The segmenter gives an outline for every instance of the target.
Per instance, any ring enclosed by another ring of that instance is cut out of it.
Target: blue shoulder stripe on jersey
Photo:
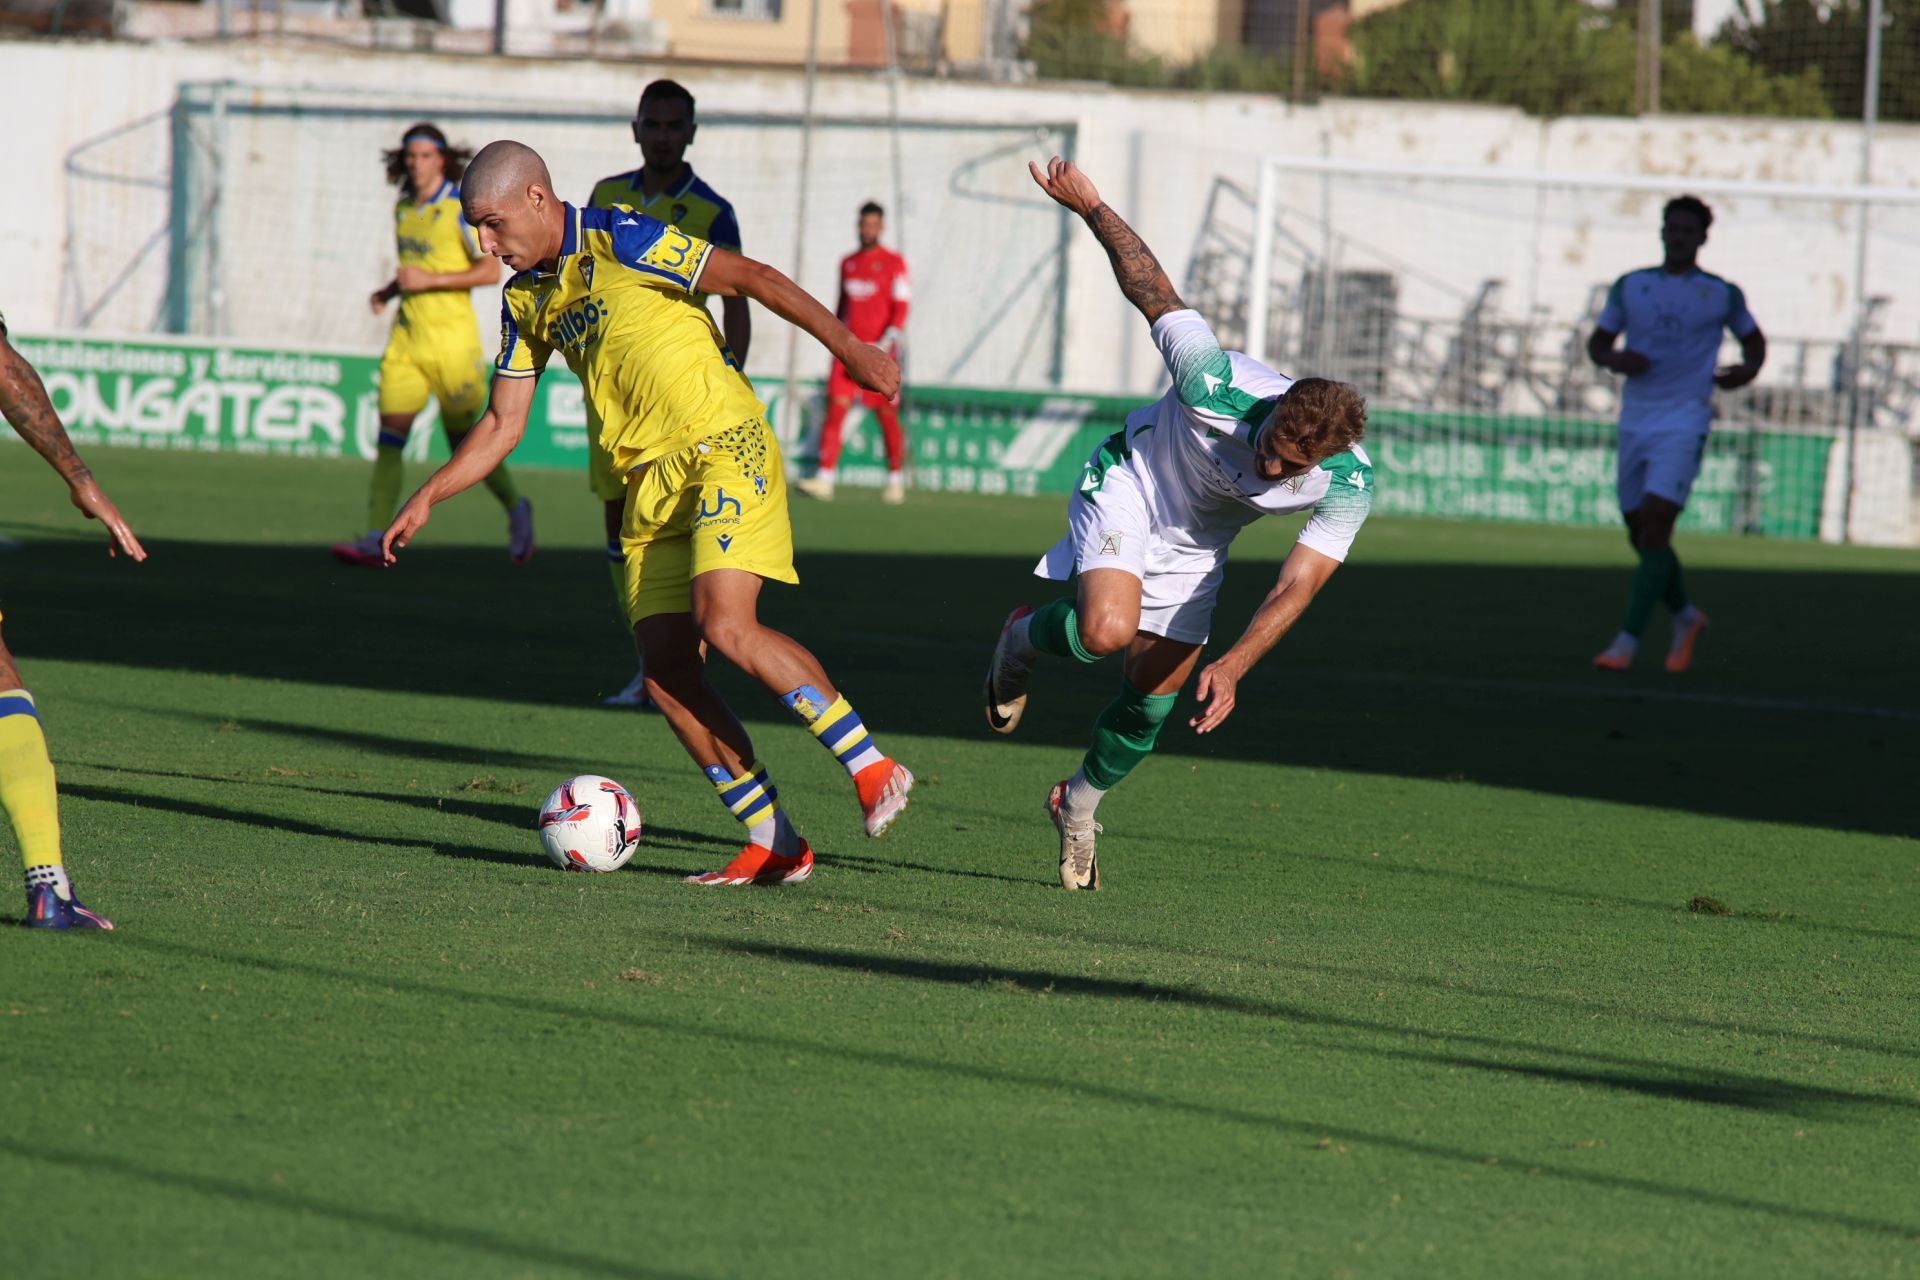
[[[509,369],[513,355],[520,341],[518,327],[514,320],[510,304],[505,295],[507,291],[503,289],[502,314],[502,350],[496,362],[497,369],[504,371]],[[508,281],[508,291],[527,273],[519,272]]]

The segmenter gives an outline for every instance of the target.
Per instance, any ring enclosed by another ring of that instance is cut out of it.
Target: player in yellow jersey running
[[[595,185],[587,204],[593,208],[628,207],[644,213],[695,238],[736,254],[743,250],[738,222],[731,204],[697,176],[684,157],[697,132],[695,99],[689,90],[671,79],[651,81],[642,92],[630,127],[644,159],[641,168],[604,178]],[[624,557],[619,542],[624,506],[624,482],[599,444],[600,432],[589,424],[589,485],[603,503],[609,565],[623,616],[625,609]],[[721,332],[737,364],[745,366],[751,334],[750,306],[744,296],[723,297]],[[649,707],[642,664],[625,688],[602,700],[609,707]],[[695,297],[705,307],[704,293]]]
[[[365,567],[384,567],[379,538],[398,501],[402,479],[402,452],[416,416],[435,398],[449,443],[455,448],[486,407],[488,374],[468,291],[498,282],[499,264],[481,252],[462,216],[458,183],[470,151],[450,146],[440,128],[424,121],[408,128],[399,147],[384,153],[387,177],[403,191],[394,211],[399,264],[395,277],[369,298],[375,315],[397,296],[401,303],[380,368],[379,404],[380,424],[369,505],[368,534],[332,549],[337,560]],[[488,488],[509,514],[509,556],[514,564],[526,564],[535,545],[531,501],[521,496],[504,464],[485,477]]]
[[[0,638],[0,807],[8,815],[24,860],[28,928],[113,930],[113,922],[83,905],[74,894],[63,864],[55,776],[33,696],[24,689],[14,659]],[[110,536],[109,554],[125,554],[138,563],[148,555],[113,503],[103,494],[75,450],[31,364],[8,342],[4,316],[0,316],[0,416],[63,477],[69,486],[72,503],[89,518],[103,522]]]
[[[821,341],[862,386],[888,396],[898,390],[898,368],[883,351],[858,341],[826,308],[774,268],[712,246],[636,211],[577,209],[556,197],[544,161],[523,144],[503,140],[483,148],[469,168],[462,201],[482,247],[516,270],[504,293],[501,343],[488,410],[453,457],[408,501],[384,536],[388,560],[428,522],[431,506],[475,484],[512,450],[524,431],[537,378],[556,349],[581,381],[614,466],[627,484],[622,536],[628,614],[646,662],[648,692],[731,813],[748,828],[748,843],[725,869],[688,878],[702,885],[793,884],[812,873],[813,851],[794,829],[742,725],[709,682],[699,653],[702,641],[782,699],[853,778],[869,836],[882,835],[906,807],[914,777],[879,751],[863,722],[808,649],[757,620],[757,603],[763,581],[795,582],[783,458],[753,389],[723,346],[696,293],[749,297]]]

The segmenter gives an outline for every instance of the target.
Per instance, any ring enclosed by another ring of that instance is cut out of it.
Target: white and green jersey
[[[1088,462],[1079,495],[1097,507],[1111,467],[1125,467],[1146,506],[1155,545],[1145,558],[1148,572],[1192,573],[1220,565],[1239,530],[1263,516],[1312,511],[1298,541],[1336,560],[1344,560],[1370,509],[1373,477],[1369,458],[1360,448],[1335,455],[1307,472],[1274,482],[1262,478],[1255,461],[1255,437],[1293,381],[1240,352],[1225,352],[1198,312],[1183,310],[1166,314],[1153,324],[1152,334],[1172,376],[1173,387],[1157,401],[1129,414],[1125,430],[1106,441]],[[1075,549],[1062,545],[1048,559],[1073,554]]]

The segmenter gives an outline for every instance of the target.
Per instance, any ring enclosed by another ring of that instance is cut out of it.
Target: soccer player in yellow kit
[[[502,338],[488,409],[456,454],[407,502],[385,535],[389,558],[428,522],[431,506],[477,483],[521,439],[539,374],[557,349],[582,383],[615,468],[627,485],[622,533],[628,614],[645,659],[648,691],[730,812],[747,827],[748,843],[726,868],[688,878],[703,885],[794,884],[812,873],[813,851],[794,829],[740,722],[709,682],[699,653],[702,641],[782,699],[853,778],[870,836],[883,834],[905,808],[914,777],[880,752],[860,718],[807,649],[756,618],[763,581],[795,582],[783,458],[751,385],[729,356],[695,293],[750,297],[821,341],[865,388],[891,396],[898,387],[898,368],[884,352],[861,342],[823,306],[778,271],[627,210],[580,210],[558,199],[541,157],[520,143],[501,141],[482,149],[469,169],[462,200],[483,248],[517,270],[504,291]]]
[[[663,79],[650,82],[642,92],[631,127],[642,153],[643,167],[602,179],[595,185],[587,204],[593,208],[629,207],[733,254],[743,251],[738,221],[731,204],[697,176],[684,157],[698,130],[694,95],[674,80]],[[603,502],[608,554],[616,598],[625,609],[624,557],[619,543],[625,496],[623,478],[613,470],[610,456],[600,446],[598,429],[589,429],[589,479],[591,491]],[[750,305],[744,296],[723,297],[721,331],[736,362],[744,369],[751,335]],[[624,689],[602,700],[609,707],[648,707],[643,664]],[[705,307],[704,293],[695,297]]]
[[[380,368],[379,404],[380,424],[369,506],[368,534],[332,549],[337,560],[365,567],[385,567],[379,539],[398,502],[402,479],[402,453],[413,422],[431,398],[439,401],[443,429],[454,449],[484,410],[487,396],[486,366],[468,291],[498,282],[499,264],[481,252],[462,216],[458,182],[470,152],[449,145],[441,129],[423,121],[408,128],[399,148],[385,152],[386,174],[404,193],[394,206],[399,265],[395,277],[369,298],[375,315],[397,296],[401,303]],[[509,515],[509,551],[513,564],[525,564],[532,556],[535,544],[531,502],[520,494],[504,464],[486,478],[486,485]]]
[[[113,922],[83,905],[73,893],[62,857],[55,774],[33,696],[24,688],[14,659],[0,638],[0,807],[8,815],[24,860],[28,928],[113,930]],[[0,316],[0,414],[19,436],[45,458],[69,485],[72,503],[89,518],[102,521],[111,536],[109,551],[143,562],[148,554],[77,454],[33,367],[8,343],[4,316]]]

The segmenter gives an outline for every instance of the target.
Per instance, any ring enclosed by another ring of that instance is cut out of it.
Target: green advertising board
[[[331,458],[374,456],[378,431],[377,392],[379,356],[362,351],[316,349],[287,351],[168,339],[106,340],[90,337],[38,337],[15,333],[11,342],[39,370],[55,409],[78,445]],[[544,380],[527,437],[516,452],[516,460],[532,466],[586,467],[586,413],[578,382],[564,376]],[[419,460],[447,455],[432,406],[410,437],[407,456]]]
[[[167,339],[114,340],[16,335],[15,345],[40,369],[56,409],[81,447],[101,445],[333,458],[373,456],[377,431],[377,356],[366,352],[269,350]],[[1596,526],[1616,525],[1614,429],[1605,420],[1451,414],[1375,408],[1366,446],[1376,465],[1376,511],[1392,514]],[[927,491],[1061,496],[1073,492],[1085,459],[1145,398],[913,386],[902,405],[915,487]],[[1695,529],[1816,538],[1832,434],[1741,428],[1714,432],[1684,520]],[[587,417],[579,383],[558,367],[542,381],[516,465],[585,469]],[[762,383],[771,418],[803,471],[822,406],[819,382],[799,383],[799,427],[785,410],[780,383]],[[886,478],[880,435],[870,415],[858,409],[849,418],[840,476],[845,485],[878,485]],[[445,442],[427,417],[409,439],[410,458],[445,457]]]

